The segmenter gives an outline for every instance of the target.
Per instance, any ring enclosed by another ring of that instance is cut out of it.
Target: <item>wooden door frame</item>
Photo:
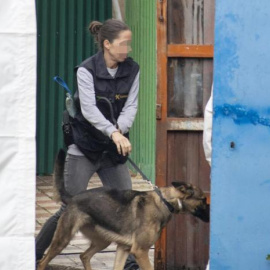
[[[161,187],[166,185],[166,179],[167,175],[166,171],[167,167],[166,157],[167,151],[167,144],[160,145],[158,142],[167,142],[166,118],[167,110],[167,42],[167,0],[157,0],[157,111],[159,107],[160,112],[157,112],[158,116],[156,128],[156,185]],[[165,270],[166,256],[166,228],[164,228],[161,233],[161,235],[155,246],[155,269],[161,270]]]
[[[167,89],[168,77],[167,69],[169,57],[177,57],[208,58],[213,58],[214,52],[213,45],[198,45],[176,44],[167,44],[167,0],[157,0],[157,114],[156,137],[156,185],[162,187],[167,185],[167,130],[187,130],[184,120],[179,122],[179,117],[177,120],[173,118],[167,119]],[[167,262],[166,252],[167,248],[166,243],[166,227],[162,231],[160,238],[156,243],[155,248],[155,269],[160,270],[166,270],[166,260]],[[194,118],[190,121],[189,130],[203,130],[203,119]]]

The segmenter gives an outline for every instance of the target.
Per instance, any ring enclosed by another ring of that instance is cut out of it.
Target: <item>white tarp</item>
[[[29,270],[34,269],[34,240],[35,218],[35,128],[36,106],[36,33],[35,0],[0,0],[0,120],[0,223],[0,270]]]

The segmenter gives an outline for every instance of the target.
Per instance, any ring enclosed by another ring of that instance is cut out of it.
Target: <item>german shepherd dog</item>
[[[156,242],[160,235],[162,229],[168,222],[171,218],[173,213],[189,213],[199,218],[205,222],[209,222],[209,209],[206,203],[206,198],[203,193],[199,188],[192,185],[181,182],[173,182],[172,186],[159,188],[151,191],[141,192],[133,190],[120,190],[110,189],[103,187],[88,190],[72,197],[65,191],[63,177],[65,155],[63,151],[60,151],[56,159],[54,173],[55,183],[62,201],[67,204],[67,208],[59,219],[56,231],[51,244],[46,255],[39,263],[38,270],[44,270],[50,261],[64,249],[77,231],[81,231],[91,242],[90,246],[85,252],[80,255],[81,260],[86,270],[91,270],[90,261],[94,254],[104,249],[114,241],[117,245],[116,256],[113,270],[122,270],[129,253],[133,254],[141,270],[152,270],[153,268],[149,260],[148,253],[151,246]]]

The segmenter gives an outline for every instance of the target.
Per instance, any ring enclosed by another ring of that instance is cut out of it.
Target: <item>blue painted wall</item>
[[[213,137],[211,215],[211,243],[210,248],[211,270],[270,270],[270,262],[265,259],[267,254],[270,254],[270,0],[253,1],[239,0],[216,0],[214,83],[214,108]]]

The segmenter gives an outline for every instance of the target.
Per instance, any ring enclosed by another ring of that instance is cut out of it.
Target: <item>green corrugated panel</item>
[[[37,91],[37,174],[51,174],[53,170],[53,163],[55,154],[60,147],[63,147],[63,140],[61,127],[62,113],[64,109],[65,95],[63,88],[59,87],[53,80],[54,75],[58,75],[63,78],[74,92],[76,85],[73,69],[78,64],[84,59],[93,54],[97,50],[88,31],[88,26],[90,21],[95,20],[103,21],[111,17],[112,11],[111,1],[107,0],[36,0],[36,4],[38,35]]]
[[[147,176],[154,182],[155,176],[155,152],[156,130],[156,119],[155,115],[156,97],[156,20],[156,0],[126,0],[126,18],[127,24],[131,27],[133,34],[132,54],[130,55],[140,64],[140,84],[139,107],[135,122],[131,131],[131,139],[133,147],[132,158]]]

